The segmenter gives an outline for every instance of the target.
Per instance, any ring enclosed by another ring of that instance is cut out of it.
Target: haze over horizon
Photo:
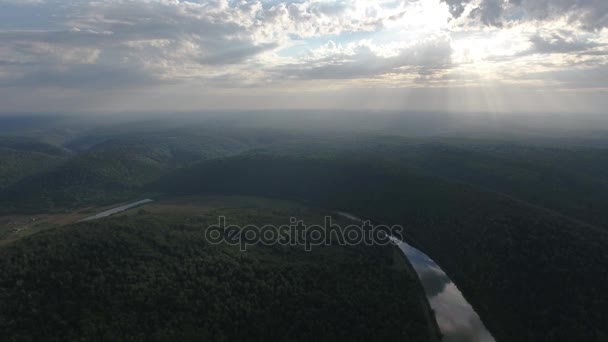
[[[3,105],[0,112],[163,111],[294,109],[347,109],[502,113],[508,112],[602,113],[608,104],[608,3],[603,0],[434,0],[335,1],[307,0],[291,1],[209,0],[205,1],[143,0],[76,1],[72,0],[0,0],[0,100]]]

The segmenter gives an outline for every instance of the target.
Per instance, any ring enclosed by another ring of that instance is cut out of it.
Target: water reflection
[[[489,332],[485,327],[477,314],[445,272],[430,258],[419,250],[402,241],[392,238],[393,242],[397,244],[413,266],[420,279],[431,307],[435,312],[436,320],[443,335],[442,342],[496,342]],[[345,212],[335,212],[336,214],[357,222],[362,222],[361,218]]]
[[[398,245],[403,252],[411,262],[419,277],[425,290],[431,306],[435,312],[437,322],[443,335],[443,342],[493,342],[494,340],[490,333],[485,327],[477,314],[463,296],[456,286],[434,261],[420,251],[404,242],[398,241]]]
[[[440,272],[436,272],[435,270],[429,269],[429,270],[419,273],[418,274],[425,291],[428,298],[432,298],[438,295],[443,292],[447,285],[451,283],[451,280],[444,273]]]

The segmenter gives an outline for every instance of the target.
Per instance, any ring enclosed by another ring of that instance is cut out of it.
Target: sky
[[[206,0],[179,1],[175,0],[0,0],[0,112],[179,111],[229,109],[343,109],[506,113],[514,112],[603,113],[608,106],[608,0],[300,0],[296,1]]]

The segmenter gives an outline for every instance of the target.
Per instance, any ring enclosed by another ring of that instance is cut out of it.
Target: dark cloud
[[[573,53],[571,52],[584,53],[591,52],[592,49],[603,46],[601,44],[585,39],[581,39],[570,33],[561,34],[558,32],[553,32],[553,33],[545,37],[538,34],[531,37],[530,41],[532,45],[531,49],[526,53],[538,53],[542,54],[563,53]]]
[[[590,30],[600,29],[608,26],[608,1],[602,0],[518,0],[519,6],[525,9],[530,16],[536,19],[546,19],[564,15],[568,15],[571,21],[578,21],[585,29]]]
[[[484,25],[501,26],[505,21],[518,20],[547,20],[566,15],[571,22],[578,22],[585,30],[596,30],[608,27],[608,1],[604,0],[511,0],[507,1],[499,0],[481,0],[478,6],[472,10],[471,17],[479,19]],[[448,5],[453,16],[457,18],[463,15],[466,6],[476,4],[471,0],[441,0]],[[517,15],[517,10],[523,11],[523,16]]]
[[[485,0],[481,8],[482,12],[481,17],[482,22],[487,25],[491,25],[500,26],[501,24],[501,17],[503,13],[503,8],[504,0]]]
[[[249,42],[235,41],[229,46],[222,46],[215,51],[211,46],[211,52],[207,55],[198,60],[204,64],[209,64],[213,65],[222,64],[230,64],[243,62],[249,58],[265,51],[271,50],[279,46],[277,43],[269,43],[257,45],[254,45]]]
[[[198,65],[218,66],[243,62],[265,51],[275,48],[277,43],[257,42],[250,29],[240,22],[239,17],[242,13],[234,9],[232,16],[226,12],[222,1],[207,1],[199,4],[191,3],[176,4],[166,1],[151,2],[133,1],[115,1],[99,2],[83,1],[62,3],[61,30],[56,23],[46,30],[21,29],[19,22],[12,25],[17,29],[0,31],[0,49],[8,52],[2,59],[1,66],[6,76],[0,82],[24,86],[54,85],[63,87],[104,86],[121,87],[148,82],[157,83],[166,78],[163,74],[175,66]],[[27,5],[31,17],[36,17],[36,10],[47,11],[51,3]],[[247,7],[256,4],[252,2],[241,6],[243,10],[250,11]],[[28,13],[19,7],[19,13]]]
[[[87,88],[100,89],[116,87],[125,87],[135,85],[144,85],[156,84],[163,81],[151,73],[141,68],[120,66],[111,66],[100,64],[94,64],[92,65],[73,65],[68,68],[55,67],[53,68],[37,68],[29,70],[15,79],[0,81],[0,86],[23,87],[42,87],[49,86],[71,88]]]
[[[460,17],[464,11],[465,7],[465,6],[468,1],[458,0],[442,0],[447,4],[448,4],[450,12],[451,12],[454,17]]]

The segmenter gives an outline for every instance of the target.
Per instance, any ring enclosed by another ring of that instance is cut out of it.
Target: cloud
[[[332,41],[316,50],[311,52],[311,56],[307,60],[274,69],[283,76],[304,79],[351,79],[377,77],[387,74],[402,74],[406,73],[427,76],[438,70],[446,69],[450,67],[451,48],[449,40],[444,37],[433,37],[425,40],[402,46],[393,47],[377,46],[369,41],[362,41],[345,45],[337,45]]]
[[[448,3],[450,14],[451,12],[454,17],[460,17],[463,13],[464,12],[467,1],[459,0],[443,0],[447,5]]]
[[[57,78],[56,86],[81,88],[84,75],[94,76],[98,70],[104,70],[110,74],[124,73],[135,76],[137,80],[159,81],[183,78],[217,79],[227,77],[230,72],[241,73],[243,63],[256,64],[255,60],[260,54],[271,52],[295,37],[300,39],[347,32],[362,32],[373,31],[383,27],[385,21],[392,21],[391,15],[401,7],[387,9],[369,1],[350,1],[322,2],[318,1],[280,2],[273,5],[265,5],[258,1],[243,0],[239,1],[215,0],[199,1],[141,0],[126,0],[57,2],[50,0],[46,2],[10,3],[12,11],[34,14],[33,6],[55,16],[61,21],[50,25],[51,29],[24,29],[18,21],[13,22],[16,29],[0,30],[0,51],[4,51],[0,79],[9,80],[15,84],[34,84],[35,77],[41,77],[40,84],[52,84],[53,77]],[[124,82],[122,77],[116,77],[116,86],[130,85],[139,82]],[[23,62],[38,64],[37,68],[25,69]],[[76,73],[83,73],[82,77],[76,77]],[[111,81],[105,78],[103,84]],[[89,70],[83,65],[90,65]]]
[[[451,12],[455,18],[461,17],[468,5],[471,9],[469,16],[473,19],[479,19],[484,25],[501,26],[506,21],[518,21],[537,20],[544,21],[566,16],[570,22],[576,22],[583,28],[587,30],[597,30],[608,27],[608,2],[603,0],[489,0],[441,0],[449,6]]]
[[[608,2],[601,0],[520,0],[513,2],[517,5],[520,6],[533,18],[540,20],[566,15],[571,21],[580,23],[582,27],[588,30],[594,30],[608,27]]]
[[[592,42],[573,39],[572,41],[557,34],[554,34],[550,37],[543,37],[539,35],[533,36],[530,40],[533,45],[532,51],[540,53],[563,53],[585,51],[599,46],[599,44]]]
[[[556,87],[560,90],[590,87],[601,89],[608,88],[608,81],[592,74],[604,75],[603,66],[608,64],[607,0],[393,0],[382,1],[362,0],[190,0],[42,0],[30,1],[0,0],[0,90],[13,95],[10,103],[18,103],[15,93],[53,94],[54,104],[64,100],[62,93],[91,100],[103,93],[143,94],[149,91],[161,103],[173,101],[177,93],[191,93],[191,102],[198,103],[201,93],[207,94],[206,101],[214,96],[240,99],[263,98],[285,104],[314,102],[295,98],[300,93],[315,93],[320,103],[328,103],[315,92],[320,87],[345,94],[368,93],[371,88],[398,89],[450,88],[453,93],[466,93],[467,87],[504,89],[523,86]],[[278,100],[287,90],[294,97],[289,100]],[[399,91],[377,92],[400,98]],[[148,101],[142,94],[131,106]],[[591,77],[588,85],[584,85],[584,77]]]

